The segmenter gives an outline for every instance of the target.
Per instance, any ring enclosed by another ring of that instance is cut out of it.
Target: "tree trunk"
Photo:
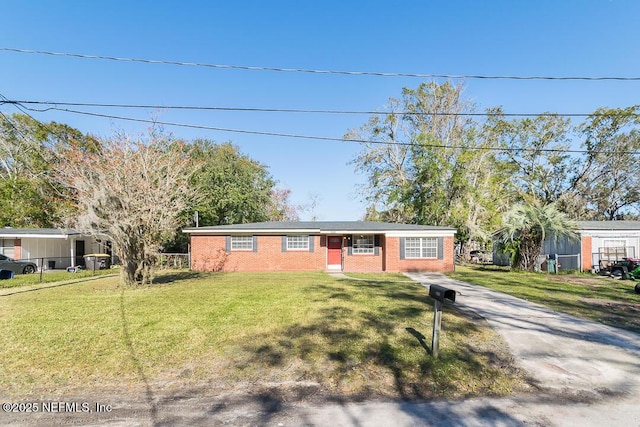
[[[526,238],[521,240],[520,244],[519,253],[519,258],[518,262],[515,267],[516,269],[530,271],[535,271],[538,257],[540,253],[541,247],[541,243],[536,239]]]
[[[137,284],[137,278],[136,272],[138,267],[136,262],[132,260],[122,260],[121,275],[121,279],[124,284],[128,286],[133,286]]]

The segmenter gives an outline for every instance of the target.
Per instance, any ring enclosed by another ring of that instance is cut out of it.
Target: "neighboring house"
[[[604,264],[625,258],[636,258],[640,256],[640,221],[584,221],[578,223],[581,240],[582,270],[588,270],[599,267],[600,263]]]
[[[545,240],[541,253],[541,258],[546,258],[550,255],[556,255],[561,270],[576,270],[587,271],[600,268],[601,262],[605,265],[627,257],[634,258],[640,256],[640,221],[577,221],[579,239],[574,240],[563,237],[556,240],[551,236]],[[500,252],[498,245],[494,244],[494,265],[508,265],[509,261],[505,254]]]
[[[191,269],[201,271],[310,271],[319,270],[355,272],[450,271],[454,270],[454,228],[359,221],[316,221],[310,222],[270,222],[191,228],[182,230],[191,237]]]
[[[108,242],[94,239],[75,230],[51,229],[33,229],[5,227],[0,229],[0,253],[11,258],[31,261],[45,269],[64,269],[68,267],[84,264],[83,255],[93,253],[110,253],[110,246]]]

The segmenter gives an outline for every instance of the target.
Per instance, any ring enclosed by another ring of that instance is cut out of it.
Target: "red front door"
[[[342,236],[329,236],[328,239],[327,249],[328,253],[327,258],[327,265],[341,265],[342,261]]]

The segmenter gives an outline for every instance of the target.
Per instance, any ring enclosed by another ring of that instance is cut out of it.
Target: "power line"
[[[18,134],[25,140],[27,139],[26,135],[3,113],[0,110],[0,114],[5,120],[14,130],[17,134]],[[33,118],[33,117],[16,105],[17,109],[37,122],[39,122]],[[2,94],[0,94],[0,98],[5,101],[0,101],[0,103],[7,103],[8,99]]]
[[[201,125],[197,125],[171,122],[167,122],[147,119],[143,119],[104,114],[61,108],[50,108],[52,110],[96,117],[106,118],[127,121],[180,127],[198,129],[237,133],[254,134],[258,135],[308,139],[331,141],[337,141],[341,142],[346,140],[340,138],[315,136],[280,133],[224,128]],[[351,142],[368,142],[363,140],[354,140]],[[32,111],[34,111],[26,107],[24,107]]]
[[[481,117],[575,117],[608,116],[612,115],[606,112],[580,113],[552,113],[548,112],[538,113],[531,113],[463,112],[458,113],[448,112],[383,111],[349,110],[303,109],[233,107],[169,105],[135,104],[97,103],[64,102],[50,101],[6,100],[0,103],[0,104],[25,105],[46,105],[51,107],[39,109],[31,109],[32,111],[45,112],[52,110],[59,110],[58,106],[66,106],[108,108],[147,109],[170,110],[232,111],[243,112],[295,113],[329,114],[348,115],[387,115],[391,114],[400,115],[429,116],[458,116]],[[628,115],[640,117],[640,113],[624,113]]]
[[[49,126],[39,121],[26,111],[24,110],[29,110],[28,107],[21,106],[20,104],[13,104],[17,109],[25,115],[32,119],[35,123],[39,123],[43,125],[51,134],[56,134]],[[0,103],[12,103],[2,94],[0,94],[0,98],[5,101]],[[25,138],[24,134],[16,128],[14,124],[11,121],[10,124]],[[38,155],[45,161],[47,161],[39,152]],[[57,154],[55,151],[51,151],[55,158]],[[6,116],[2,115],[6,118]]]
[[[328,137],[322,136],[272,132],[241,129],[224,128],[218,127],[152,120],[104,114],[61,108],[51,108],[53,110],[75,114],[126,121],[161,125],[214,131],[275,137],[341,142],[383,145],[413,146],[417,143],[409,142],[395,142],[345,138]],[[583,154],[589,152],[586,150],[545,148],[547,149],[508,147],[495,147],[479,146],[475,147],[440,144],[420,144],[420,146],[429,148],[481,150],[504,152],[526,152],[531,151],[538,152]],[[616,153],[634,155],[640,155],[639,151],[616,151]],[[601,151],[601,153],[609,153],[609,151]],[[24,108],[33,111],[28,107]]]
[[[30,136],[25,135],[19,127],[6,115],[0,110],[0,115],[14,130],[27,144],[27,148],[38,156],[43,162],[48,163],[49,159],[45,158],[41,152],[28,142],[29,138],[33,144],[38,145],[39,143],[34,139]],[[29,117],[37,123],[41,123],[28,113],[21,108],[17,106],[16,107],[21,112]],[[47,185],[59,194],[62,194],[56,187],[47,181]],[[51,150],[49,151],[56,159],[58,155],[55,151]],[[1,99],[7,100],[7,98],[2,94],[0,94]],[[45,124],[44,126],[51,131]]]
[[[398,73],[362,71],[328,70],[255,66],[220,64],[147,59],[84,54],[23,49],[0,47],[0,51],[20,53],[91,59],[127,62],[197,67],[254,71],[262,71],[296,73],[326,74],[339,75],[394,77],[409,77],[434,79],[438,78],[445,79],[474,79],[497,80],[549,80],[572,81],[640,81],[640,77],[602,76],[598,77],[590,76],[524,76],[502,75],[447,74],[437,73]]]

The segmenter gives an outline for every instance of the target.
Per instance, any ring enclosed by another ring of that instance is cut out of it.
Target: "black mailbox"
[[[445,299],[452,301],[450,302],[455,302],[455,291],[451,289],[446,288],[442,286],[431,284],[429,287],[429,296],[437,300],[437,301],[444,302]]]

